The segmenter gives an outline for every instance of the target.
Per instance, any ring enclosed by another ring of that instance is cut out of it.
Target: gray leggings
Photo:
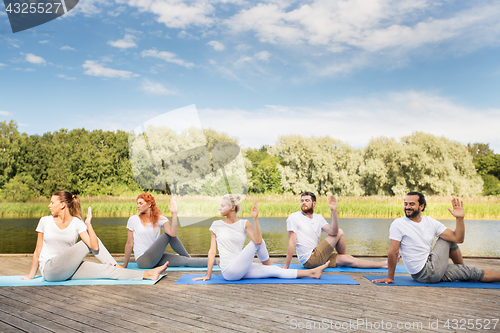
[[[91,250],[83,241],[80,241],[64,252],[50,259],[45,263],[43,271],[43,276],[46,281],[62,281],[70,279],[94,279],[101,278],[135,280],[142,280],[144,272],[140,271],[120,268],[113,266],[117,263],[99,239],[99,250],[95,251]],[[91,262],[82,261],[91,251],[102,264]]]
[[[441,281],[445,282],[449,282],[458,280],[463,281],[479,281],[483,279],[484,275],[484,270],[471,266],[467,265],[449,264],[449,253],[458,249],[458,244],[438,238],[435,245],[430,254],[425,265],[421,271],[416,274],[412,274],[412,278],[417,281],[423,283],[436,283]]]
[[[139,268],[143,269],[147,269],[159,266],[164,264],[168,261],[171,267],[183,266],[192,267],[207,267],[208,258],[191,258],[178,237],[172,237],[165,233],[163,233],[140,257],[136,258],[136,262]],[[165,253],[165,249],[169,243],[174,251],[179,254]]]

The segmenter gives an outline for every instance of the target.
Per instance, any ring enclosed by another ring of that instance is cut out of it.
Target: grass
[[[403,203],[404,197],[374,197],[338,197],[338,217],[396,218],[403,215]],[[266,217],[284,217],[300,209],[300,196],[290,195],[248,195],[242,203],[242,216],[250,216],[251,209],[254,201],[259,202],[259,216]],[[90,204],[94,216],[98,217],[119,216],[127,217],[136,214],[135,195],[126,197],[82,197],[81,201],[84,211]],[[180,216],[217,216],[220,202],[220,197],[188,196],[176,198]],[[463,198],[467,218],[478,219],[500,219],[500,196]],[[49,200],[44,198],[40,198],[26,203],[20,203],[0,202],[0,217],[41,217],[50,213],[47,207]],[[451,208],[451,197],[432,196],[427,198],[428,205],[424,214],[440,219],[454,219],[446,208]],[[326,197],[319,197],[315,212],[327,217],[331,216]],[[159,207],[166,215],[170,215],[168,208],[170,196],[164,195],[155,195]]]

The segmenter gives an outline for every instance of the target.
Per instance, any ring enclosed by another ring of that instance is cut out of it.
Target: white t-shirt
[[[217,245],[218,251],[219,251],[221,272],[223,272],[227,269],[242,250],[247,234],[245,227],[247,220],[239,220],[232,224],[225,223],[221,219],[213,222],[209,230],[216,235]]]
[[[133,251],[136,259],[143,255],[146,250],[154,243],[161,233],[161,228],[164,223],[168,222],[167,218],[163,216],[160,216],[160,220],[158,224],[154,227],[152,223],[142,224],[142,223],[138,215],[134,215],[129,218],[127,225],[127,229],[133,232],[134,242]]]
[[[40,219],[36,229],[37,232],[43,233],[43,244],[39,259],[40,271],[43,273],[44,266],[47,261],[52,258],[63,252],[75,244],[78,239],[80,233],[87,230],[87,227],[83,221],[75,217],[65,229],[61,230],[55,223],[53,216],[45,216]]]
[[[390,234],[389,238],[400,242],[400,254],[409,273],[414,274],[418,273],[424,266],[431,251],[434,238],[442,234],[447,228],[440,222],[427,216],[422,216],[422,220],[418,223],[411,220],[405,216],[397,219],[393,221],[390,227]]]
[[[305,216],[301,210],[290,215],[287,220],[287,231],[292,231],[296,233],[297,237],[297,241],[296,250],[299,262],[303,264],[307,262],[311,255],[313,250],[317,247],[321,239],[322,227],[329,223],[319,214],[313,214],[312,218]]]

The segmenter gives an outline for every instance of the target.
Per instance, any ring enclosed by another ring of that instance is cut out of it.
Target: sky
[[[72,11],[50,22],[22,32],[12,33],[5,7],[0,4],[0,121],[15,120],[21,133],[36,134],[76,128],[131,131],[150,119],[175,109],[195,104],[203,128],[212,128],[238,138],[243,148],[258,148],[263,145],[274,145],[281,135],[330,136],[356,147],[365,147],[372,138],[383,136],[398,138],[420,131],[464,143],[487,142],[496,153],[500,152],[500,2],[493,0],[464,1],[444,0],[313,0],[309,1],[179,0],[81,0]]]

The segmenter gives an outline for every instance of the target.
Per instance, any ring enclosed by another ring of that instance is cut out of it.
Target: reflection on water
[[[347,253],[358,255],[386,255],[389,247],[389,229],[392,219],[343,218],[339,220],[340,227],[344,230],[347,246]],[[500,221],[466,220],[466,242],[460,246],[463,255],[482,256],[500,256]],[[36,242],[36,227],[39,219],[24,219],[2,218],[0,222],[0,253],[33,253]],[[93,218],[93,228],[111,253],[123,253],[127,237],[126,223],[128,218]],[[187,226],[178,228],[178,236],[190,253],[203,254],[207,253],[210,246],[210,235],[209,228],[214,218],[206,220],[200,223],[189,225],[189,218],[181,218]],[[286,218],[259,218],[264,239],[271,254],[285,254],[288,244],[288,240],[286,228]],[[441,221],[451,229],[455,229],[455,220]],[[323,237],[327,236],[323,232]]]

